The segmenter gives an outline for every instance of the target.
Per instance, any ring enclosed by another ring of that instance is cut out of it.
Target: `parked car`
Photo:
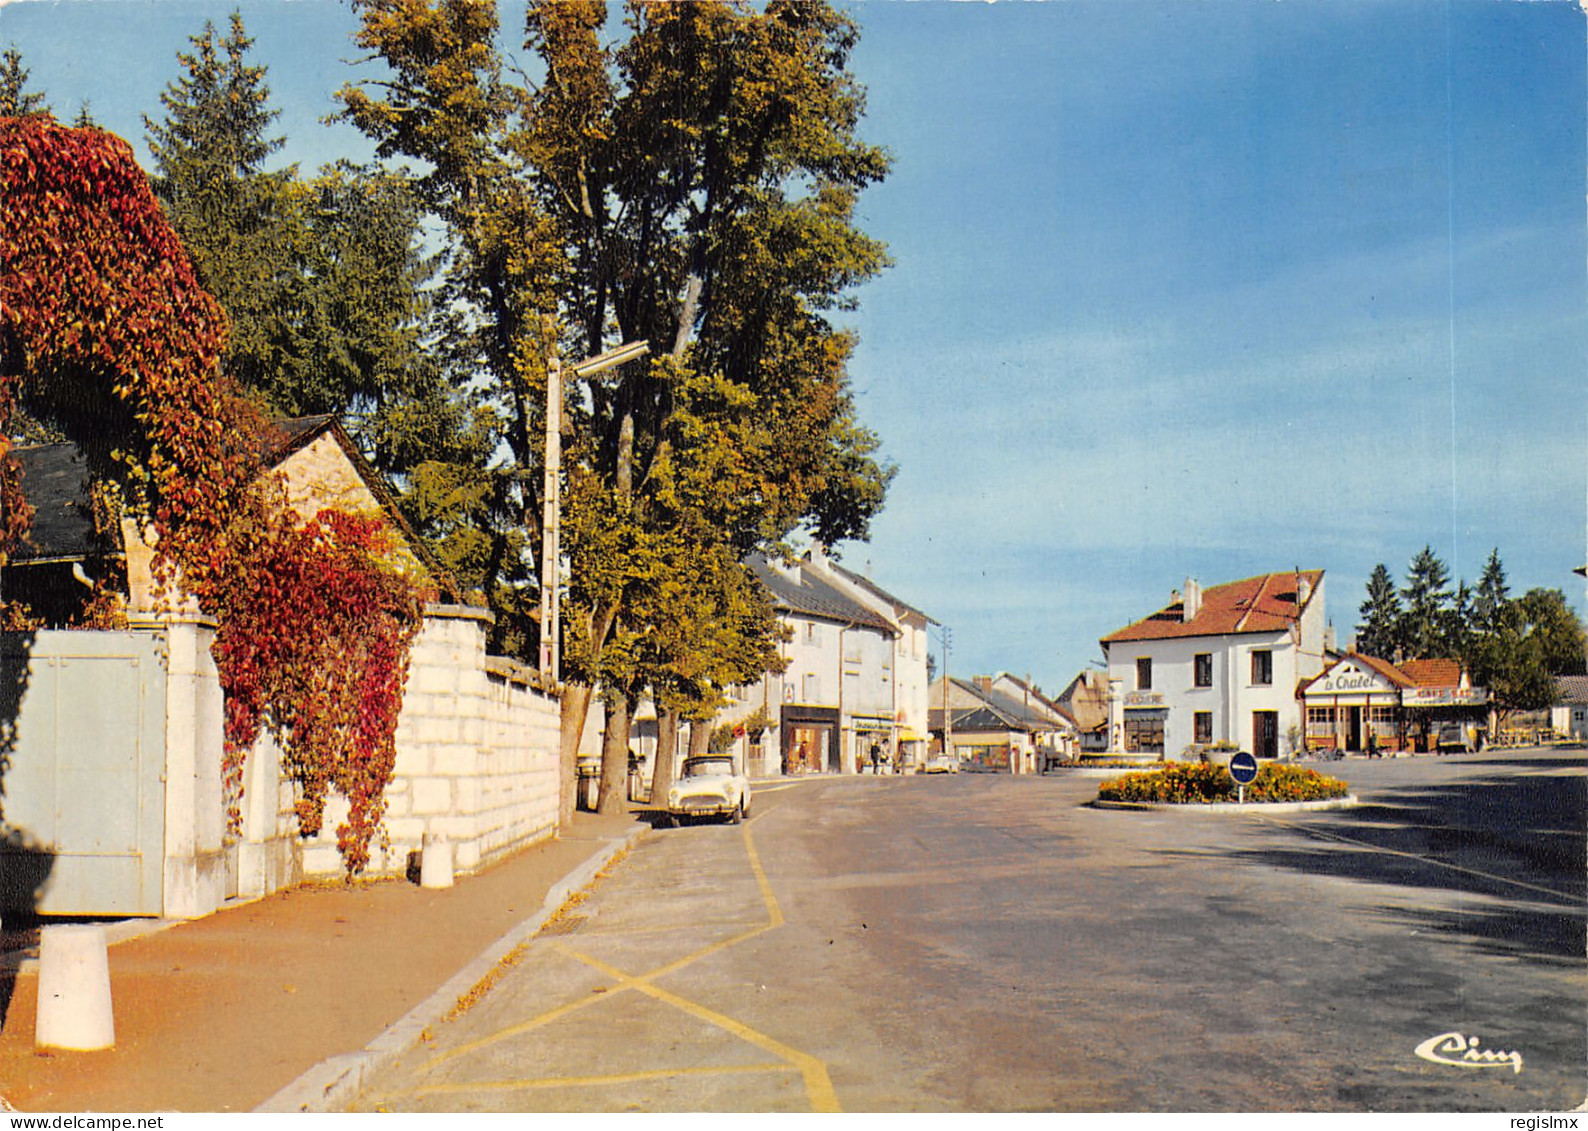
[[[938,773],[956,773],[960,771],[959,761],[956,756],[939,753],[930,756],[925,763],[922,772],[929,774]]]
[[[679,779],[671,788],[667,801],[667,824],[677,823],[686,818],[712,816],[723,817],[736,824],[749,814],[751,792],[748,779],[736,770],[731,755],[708,755],[686,759]]]

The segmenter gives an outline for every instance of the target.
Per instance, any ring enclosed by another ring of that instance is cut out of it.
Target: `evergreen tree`
[[[0,117],[16,117],[50,112],[44,92],[29,92],[27,87],[31,72],[23,64],[21,52],[14,43],[0,57]]]
[[[1452,594],[1449,589],[1450,576],[1447,566],[1436,556],[1428,545],[1413,558],[1408,570],[1407,583],[1401,594],[1404,604],[1404,610],[1397,641],[1408,659],[1438,658],[1450,655],[1448,635]]]
[[[475,543],[458,521],[495,447],[495,438],[479,425],[469,390],[432,357],[426,336],[437,312],[427,288],[437,265],[423,250],[423,208],[414,184],[403,174],[338,163],[305,182],[294,167],[266,168],[285,141],[271,132],[279,113],[270,107],[265,67],[249,60],[254,43],[235,11],[225,37],[209,22],[179,58],[184,73],[161,95],[167,117],[160,123],[145,119],[156,164],[155,188],[206,285],[232,319],[226,362],[232,376],[281,415],[342,414],[366,455],[403,488],[399,503],[421,534],[430,537],[464,589],[480,587],[485,575]]]
[[[1505,571],[1496,547],[1487,561],[1473,596],[1471,608],[1471,630],[1478,636],[1488,635],[1498,630],[1510,601]]]
[[[1357,626],[1355,647],[1359,653],[1386,659],[1393,659],[1399,637],[1400,625],[1403,613],[1398,592],[1386,566],[1381,563],[1376,565],[1367,583],[1367,598],[1359,608],[1363,621]]]
[[[208,20],[200,35],[191,37],[192,51],[178,54],[184,73],[160,95],[167,116],[159,123],[145,116],[149,147],[155,162],[154,188],[206,288],[222,305],[232,322],[225,363],[235,379],[252,389],[267,389],[274,375],[296,267],[295,255],[304,236],[300,194],[296,190],[296,168],[266,171],[264,162],[284,145],[284,139],[268,135],[280,112],[270,108],[265,67],[247,61],[254,42],[247,34],[240,14],[234,10],[224,39]]]

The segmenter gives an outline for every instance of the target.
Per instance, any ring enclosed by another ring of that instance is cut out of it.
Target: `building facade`
[[[1276,758],[1299,751],[1304,741],[1297,687],[1319,673],[1326,664],[1326,630],[1323,570],[1271,573],[1204,589],[1192,578],[1162,609],[1101,639],[1109,679],[1109,750],[1170,759],[1197,758],[1199,749],[1219,744],[1233,745],[1262,758]]]
[[[898,754],[902,732],[896,660],[900,630],[878,611],[854,599],[809,562],[784,563],[756,555],[747,563],[767,590],[789,638],[780,648],[785,667],[781,674],[768,673],[757,683],[734,689],[721,722],[745,721],[745,733],[736,737],[737,751],[751,774],[853,773],[868,763],[871,746],[892,761]]]
[[[984,769],[1017,774],[1042,773],[1049,765],[1073,759],[1078,748],[1074,719],[1018,677],[1004,675],[938,679],[929,693],[934,704],[929,716],[935,746],[954,757]],[[950,724],[945,730],[945,716]]]
[[[805,554],[801,567],[887,621],[894,631],[890,678],[893,725],[889,735],[897,765],[906,769],[921,765],[926,759],[929,727],[929,685],[927,667],[929,648],[929,627],[937,621],[876,584],[873,580],[840,566],[818,545]]]
[[[1338,752],[1464,750],[1476,749],[1486,728],[1487,689],[1472,686],[1466,670],[1456,660],[1430,659],[1394,663],[1375,657],[1347,652],[1299,689],[1306,717],[1306,741],[1308,750]]]

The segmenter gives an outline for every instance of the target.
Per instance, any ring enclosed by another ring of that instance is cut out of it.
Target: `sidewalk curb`
[[[446,1016],[464,995],[490,973],[504,957],[532,937],[556,913],[571,896],[587,886],[618,855],[631,849],[649,830],[643,826],[620,838],[610,839],[588,859],[549,890],[540,910],[503,936],[397,1022],[359,1051],[334,1056],[316,1065],[253,1110],[257,1113],[336,1112],[354,1099],[370,1076],[417,1043],[426,1029]]]
[[[1231,814],[1259,816],[1272,814],[1326,811],[1353,808],[1361,805],[1356,795],[1351,794],[1341,798],[1299,802],[1279,802],[1215,803],[1187,802],[1183,803],[1118,801],[1097,799],[1087,803],[1088,807],[1101,810]]]

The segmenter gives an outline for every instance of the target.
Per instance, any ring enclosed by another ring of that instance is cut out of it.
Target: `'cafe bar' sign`
[[[1402,691],[1402,705],[1408,707],[1459,706],[1472,706],[1483,705],[1488,702],[1487,688],[1431,687],[1407,688]]]

